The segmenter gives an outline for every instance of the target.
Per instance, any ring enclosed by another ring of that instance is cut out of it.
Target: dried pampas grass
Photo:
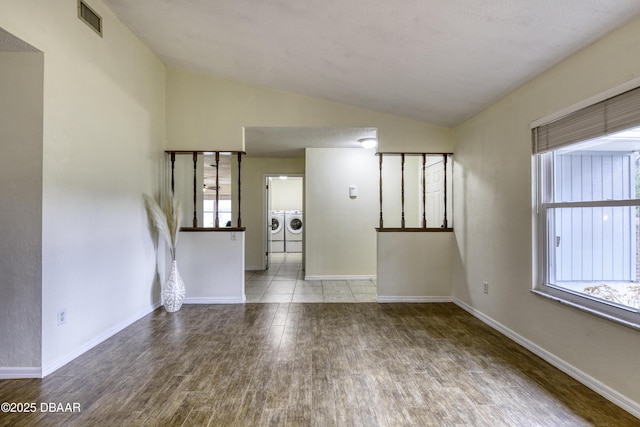
[[[153,224],[160,234],[165,240],[169,246],[172,260],[176,260],[176,251],[181,220],[182,220],[182,213],[180,203],[172,193],[168,193],[164,198],[163,209],[150,195],[143,194],[146,210],[149,217]]]

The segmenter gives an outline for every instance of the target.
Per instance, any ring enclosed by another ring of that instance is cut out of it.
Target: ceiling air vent
[[[102,18],[91,8],[82,0],[78,0],[78,17],[90,27],[98,34],[102,37]]]

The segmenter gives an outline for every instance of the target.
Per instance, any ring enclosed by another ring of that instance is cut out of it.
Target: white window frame
[[[203,206],[203,224],[204,228],[211,228],[215,226],[216,203],[216,199],[205,199],[202,204]],[[220,199],[219,202],[229,202],[229,209],[218,209],[219,223],[220,227],[224,228],[226,226],[224,224],[228,221],[233,221],[233,204],[232,200],[228,199]],[[207,214],[213,215],[213,221],[211,226],[205,226],[206,221],[204,219]],[[211,210],[205,208],[206,201],[211,201],[213,206]],[[225,221],[222,216],[227,220]]]
[[[534,184],[536,188],[535,215],[536,215],[537,273],[532,292],[559,302],[608,319],[636,329],[640,329],[640,310],[596,298],[589,295],[558,286],[550,282],[551,272],[554,268],[555,257],[549,253],[548,230],[553,220],[548,214],[550,209],[559,208],[570,208],[591,207],[640,206],[640,199],[610,200],[583,201],[577,202],[553,202],[554,179],[554,155],[552,150],[548,152],[534,154],[535,174]]]

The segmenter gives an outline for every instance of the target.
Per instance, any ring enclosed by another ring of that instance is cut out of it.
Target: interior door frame
[[[303,182],[302,188],[303,212],[306,206],[305,191],[305,173],[263,173],[263,217],[264,219],[262,228],[263,238],[263,253],[265,256],[263,260],[263,269],[268,270],[271,263],[271,249],[270,244],[271,240],[270,225],[271,222],[270,217],[271,188],[268,184],[270,178],[278,178],[282,176],[285,176],[293,178],[302,178]],[[303,236],[303,249],[302,253],[303,261],[303,269],[304,267],[304,258],[305,254],[304,247],[304,234]]]
[[[265,176],[264,180],[265,190],[265,197],[266,207],[263,212],[265,220],[264,222],[265,226],[265,234],[263,252],[265,254],[264,261],[264,269],[267,270],[270,268],[271,260],[272,229],[270,229],[271,217],[270,213],[271,201],[271,193],[272,189],[270,183],[272,177]]]

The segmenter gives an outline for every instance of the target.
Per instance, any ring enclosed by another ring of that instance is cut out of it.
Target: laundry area
[[[303,249],[304,231],[303,204],[303,177],[279,176],[267,178],[268,198],[269,202],[268,211],[269,219],[267,223],[271,225],[269,246],[271,253],[302,253]]]

